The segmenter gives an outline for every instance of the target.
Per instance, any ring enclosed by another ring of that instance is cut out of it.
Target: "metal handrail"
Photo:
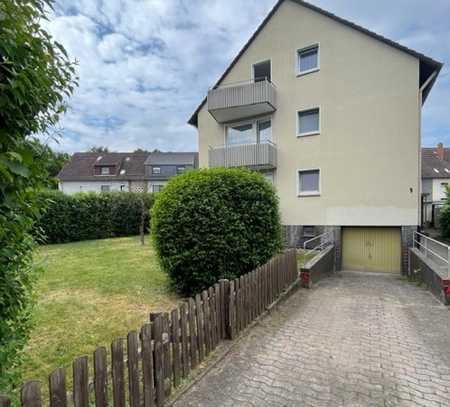
[[[229,144],[217,145],[213,146],[209,145],[208,147],[210,150],[224,148],[239,147],[243,146],[256,145],[264,145],[266,144],[276,147],[276,143],[273,142],[269,140],[266,140],[262,142],[247,143],[239,144]]]
[[[334,240],[334,235],[332,231],[328,231],[321,234],[305,241],[303,245],[304,250],[309,250],[314,251],[319,250],[321,251],[326,247],[332,244]],[[311,249],[307,249],[307,245],[318,239],[320,239],[320,243],[316,246]]]
[[[425,257],[433,257],[438,259],[442,261],[447,269],[447,274],[450,279],[450,246],[439,241],[435,239],[429,237],[419,232],[414,232],[413,237],[413,246],[418,248],[422,252],[424,253]],[[442,248],[442,252],[437,254],[436,247],[431,248],[432,244]]]
[[[237,86],[254,84],[260,82],[267,82],[274,86],[276,89],[276,85],[271,80],[266,77],[267,78],[265,78],[261,80],[250,79],[246,80],[233,82],[211,87],[208,90],[208,91],[224,89],[225,88],[233,87]]]

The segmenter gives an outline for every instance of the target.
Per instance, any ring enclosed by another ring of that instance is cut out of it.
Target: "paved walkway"
[[[176,407],[251,406],[325,406],[329,407],[404,406],[450,406],[450,312],[425,290],[392,275],[344,272],[337,276],[327,279],[311,290],[299,290],[248,333],[227,356],[181,398],[175,403]]]

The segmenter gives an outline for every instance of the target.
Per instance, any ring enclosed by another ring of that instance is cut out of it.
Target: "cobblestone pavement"
[[[233,348],[231,352],[175,403],[177,407],[197,406],[328,406],[364,407],[369,406],[450,406],[450,311],[442,305],[426,290],[403,280],[399,276],[351,272],[344,272],[323,281],[311,290],[301,290],[295,293],[255,327]]]

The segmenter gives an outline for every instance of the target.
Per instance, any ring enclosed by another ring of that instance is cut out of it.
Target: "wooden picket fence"
[[[88,364],[88,356],[83,356],[73,360],[73,385],[69,392],[66,383],[66,369],[59,368],[49,375],[48,386],[50,407],[87,407],[91,405],[98,407],[105,407],[111,404],[115,407],[161,407],[172,392],[217,346],[221,341],[234,338],[269,307],[298,278],[296,252],[293,248],[277,256],[263,266],[235,280],[222,280],[175,309],[170,313],[151,313],[149,322],[143,325],[139,333],[135,331],[129,332],[126,339],[117,339],[112,342],[109,360],[105,346],[97,348],[93,355],[93,368],[91,373]],[[20,401],[22,407],[39,407],[46,405],[41,394],[41,384],[37,381],[27,381],[21,388]],[[0,407],[9,407],[12,401],[7,397],[0,395]]]

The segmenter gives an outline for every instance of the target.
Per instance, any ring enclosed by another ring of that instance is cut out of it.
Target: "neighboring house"
[[[68,194],[80,192],[101,192],[118,191],[141,192],[159,192],[171,176],[178,174],[185,170],[198,167],[198,153],[192,152],[119,153],[75,153],[72,158],[63,168],[58,176],[60,190]]]
[[[422,218],[424,226],[433,226],[438,227],[439,213],[447,196],[447,188],[450,183],[450,148],[444,148],[443,143],[438,143],[437,148],[422,148]]]
[[[300,0],[280,0],[223,74],[188,121],[198,128],[200,167],[243,166],[259,170],[274,183],[279,195],[282,220],[287,245],[298,246],[308,237],[325,230],[334,232],[339,260],[345,268],[396,272],[407,267],[407,249],[420,222],[420,177],[421,109],[442,66],[439,62]]]
[[[146,175],[149,181],[149,191],[154,192],[159,192],[170,177],[180,174],[190,169],[197,168],[198,166],[198,154],[189,152],[185,153],[181,152],[175,153],[154,153],[150,154],[145,162],[146,171]]]

